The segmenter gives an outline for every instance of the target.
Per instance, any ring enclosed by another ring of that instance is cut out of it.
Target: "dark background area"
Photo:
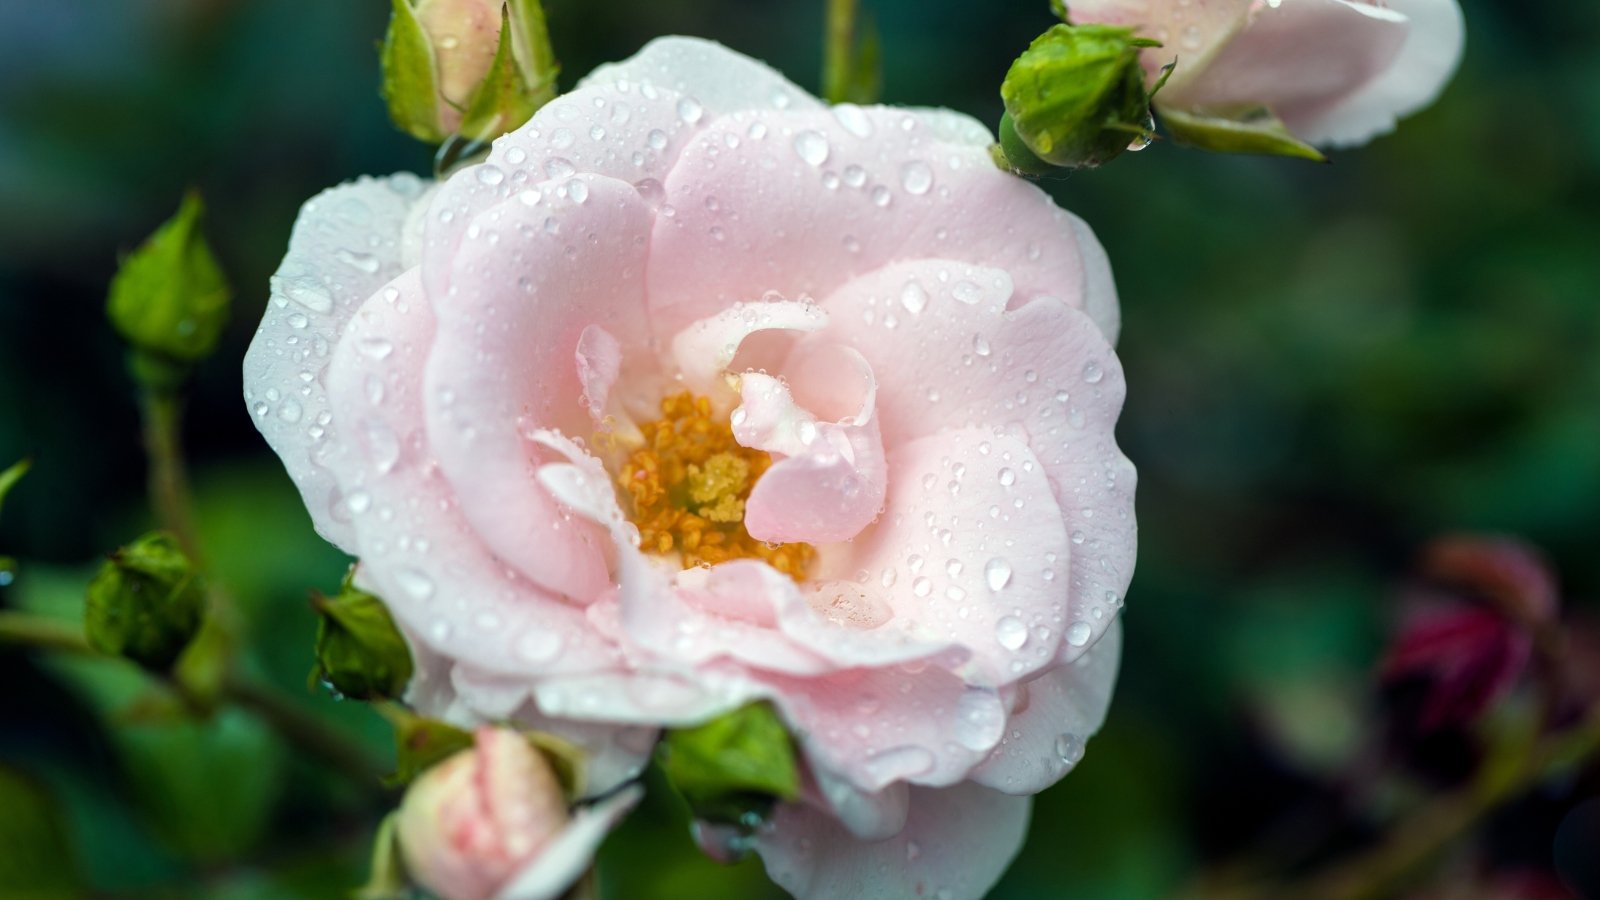
[[[1467,61],[1439,103],[1367,147],[1333,153],[1333,165],[1210,156],[1163,144],[1045,186],[1094,227],[1112,259],[1125,313],[1120,348],[1131,393],[1118,435],[1139,470],[1140,563],[1127,602],[1124,672],[1108,725],[1077,773],[1039,799],[1031,840],[996,897],[1162,898],[1257,841],[1285,810],[1313,810],[1370,737],[1378,711],[1372,676],[1393,624],[1399,587],[1420,548],[1437,535],[1466,531],[1512,534],[1540,548],[1559,574],[1569,614],[1593,614],[1600,584],[1600,24],[1596,3],[1467,0]],[[43,610],[69,609],[95,559],[148,526],[135,394],[102,306],[117,260],[173,212],[185,187],[199,186],[209,205],[206,229],[236,289],[235,315],[221,348],[194,378],[186,436],[212,561],[238,591],[249,625],[251,665],[377,748],[387,732],[368,710],[303,692],[314,622],[305,591],[335,588],[345,560],[317,540],[285,474],[248,422],[238,372],[299,204],[321,189],[361,174],[430,169],[430,151],[391,128],[377,90],[377,52],[389,5],[374,0],[26,0],[0,4],[0,467],[31,454],[35,469],[5,502],[0,551],[23,562],[0,604]],[[0,648],[0,759],[61,805],[71,864],[93,886],[149,896],[332,897],[361,877],[375,814],[244,716],[203,725],[137,724],[136,685],[97,664],[52,665]],[[885,103],[950,106],[995,123],[1000,81],[1012,58],[1052,21],[1044,1],[864,0],[883,34]],[[666,32],[703,35],[770,62],[808,90],[818,86],[823,2],[546,0],[564,84]],[[756,896],[763,881],[751,864],[724,870],[696,858],[671,810],[652,806],[606,852],[615,897]],[[1439,884],[1510,857],[1521,868],[1550,869],[1555,837],[1593,778],[1540,806],[1508,811],[1510,840],[1487,836],[1434,872]]]

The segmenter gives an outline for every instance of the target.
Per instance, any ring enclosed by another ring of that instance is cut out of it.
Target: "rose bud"
[[[393,14],[383,47],[384,92],[393,119],[401,129],[422,140],[438,143],[457,131],[476,139],[489,140],[524,123],[540,105],[553,98],[556,69],[539,0],[393,0]]]
[[[639,798],[636,786],[570,815],[557,777],[549,762],[522,734],[506,728],[484,727],[475,732],[473,748],[459,752],[424,772],[410,787],[399,810],[396,831],[403,859],[412,878],[446,900],[486,900],[492,898],[539,900],[561,896],[588,867],[594,851],[607,832]]]
[[[1446,85],[1460,60],[1464,39],[1462,16],[1456,0],[1211,0],[1201,3],[1176,0],[1070,0],[1067,11],[1075,24],[1099,23],[1131,27],[1162,44],[1142,52],[1147,78],[1154,83],[1166,65],[1176,63],[1156,106],[1164,124],[1176,140],[1205,149],[1321,158],[1312,146],[1354,146],[1393,129],[1396,120],[1428,106]]]
[[[88,587],[85,620],[86,635],[91,645],[102,652],[127,657],[152,670],[162,671],[170,668],[190,642],[201,624],[204,594],[198,574],[171,534],[155,531],[112,553]]]
[[[364,700],[400,697],[414,672],[410,649],[381,599],[354,586],[352,570],[337,595],[330,597],[313,594],[312,605],[320,617],[315,647],[316,667],[314,676],[344,696]]]
[[[1000,89],[1007,110],[1000,124],[999,145],[1010,168],[1029,174],[1041,174],[1051,167],[1099,166],[1120,154],[1123,150],[1148,144],[1153,122],[1138,51],[1158,44],[1153,40],[1136,37],[1133,29],[1098,25],[1079,26],[1057,25],[1036,39],[1012,65]]]
[[[123,261],[110,285],[106,312],[113,326],[134,350],[134,372],[142,381],[166,384],[178,380],[189,365],[208,356],[215,348],[230,313],[231,290],[212,251],[198,228],[204,205],[196,192],[186,194],[178,212]]]

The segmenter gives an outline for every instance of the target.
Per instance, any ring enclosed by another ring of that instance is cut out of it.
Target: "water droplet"
[[[359,341],[357,347],[362,354],[373,360],[380,361],[388,357],[393,351],[393,344],[385,338],[377,337],[368,337]]]
[[[988,357],[991,353],[991,349],[990,345],[984,336],[980,334],[975,336],[973,340],[973,349],[975,354],[980,357]]]
[[[395,578],[401,588],[412,597],[418,600],[425,600],[433,595],[435,588],[433,580],[423,572],[412,568],[400,568],[395,573]]]
[[[1062,734],[1055,740],[1055,751],[1058,756],[1068,767],[1074,766],[1083,758],[1086,747],[1082,739],[1075,735],[1069,734]]]
[[[559,157],[552,157],[545,162],[544,169],[547,177],[551,179],[567,178],[575,174],[576,168],[569,160]]]
[[[1082,647],[1086,645],[1092,635],[1092,628],[1088,622],[1076,621],[1069,626],[1065,634],[1066,641],[1073,647]]]
[[[1104,376],[1104,372],[1098,364],[1091,362],[1085,365],[1083,369],[1083,378],[1085,382],[1092,384],[1100,382]]]
[[[983,293],[981,287],[970,281],[964,280],[956,283],[952,288],[952,296],[960,302],[968,304],[976,304],[982,299]]]
[[[1011,579],[1013,571],[1008,561],[1002,558],[997,557],[989,560],[984,569],[986,582],[991,591],[997,592],[1005,588]]]
[[[335,257],[340,261],[366,274],[375,274],[381,266],[379,259],[372,254],[356,252],[341,248],[335,252]]]
[[[918,314],[926,307],[929,301],[929,295],[917,280],[909,280],[902,287],[899,297],[900,301],[907,311],[913,314]]]
[[[1014,484],[1016,480],[1016,475],[1014,471],[1008,467],[999,469],[998,476],[999,484],[1003,486],[1008,487]]]
[[[892,195],[889,189],[881,185],[877,185],[873,190],[871,194],[872,203],[881,208],[889,206],[892,201]]]
[[[500,184],[504,179],[504,172],[496,166],[486,164],[476,167],[476,177],[479,182],[487,186],[492,186]]]
[[[826,138],[818,132],[813,130],[807,130],[799,133],[793,141],[793,147],[802,160],[813,167],[821,166],[829,156],[830,149]]]
[[[996,621],[995,632],[996,640],[1005,649],[1014,651],[1019,649],[1028,641],[1028,633],[1026,625],[1018,618],[1014,616],[1005,616]]]
[[[922,576],[915,579],[912,586],[913,593],[918,597],[926,597],[930,594],[932,586],[931,582],[926,576]]]
[[[281,420],[290,423],[298,422],[302,417],[303,413],[303,409],[299,402],[291,398],[283,401],[278,410],[278,415]]]
[[[575,203],[580,204],[585,203],[589,195],[589,189],[586,183],[581,180],[575,179],[567,184],[569,198]]]
[[[554,631],[533,630],[525,633],[517,639],[514,648],[517,655],[528,662],[541,663],[553,660],[560,652],[564,643],[562,636]]]
[[[677,113],[680,119],[687,124],[694,125],[704,116],[704,108],[698,101],[690,97],[682,97],[677,104]]]
[[[911,161],[902,166],[900,172],[902,185],[907,192],[913,195],[922,195],[927,193],[932,186],[934,177],[932,170],[926,163],[919,161]]]
[[[647,142],[651,148],[658,151],[663,149],[667,146],[668,138],[666,134],[661,129],[652,129],[647,135]]]
[[[872,122],[865,112],[858,106],[851,104],[839,104],[832,109],[835,117],[846,130],[858,137],[869,137],[873,131]]]

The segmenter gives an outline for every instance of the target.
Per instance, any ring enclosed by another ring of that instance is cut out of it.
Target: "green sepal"
[[[178,212],[121,262],[108,291],[107,314],[112,324],[138,355],[150,355],[180,373],[214,351],[230,313],[231,289],[199,226],[204,209],[200,195],[192,190],[185,195]],[[143,377],[136,367],[135,376]]]
[[[554,97],[556,71],[552,68],[542,73],[525,72],[518,63],[513,34],[515,29],[509,5],[502,8],[502,22],[497,49],[487,75],[474,91],[463,116],[459,133],[466,138],[479,141],[489,141],[522,125],[542,106]],[[542,10],[537,3],[524,3],[534,9],[540,26],[544,23]],[[542,44],[548,52],[548,39],[546,35]]]
[[[1318,150],[1294,137],[1277,117],[1264,108],[1259,107],[1222,113],[1196,113],[1158,106],[1163,125],[1176,143],[1214,152],[1273,155],[1327,162],[1327,157]]]
[[[0,509],[3,509],[3,503],[6,496],[9,492],[27,473],[31,467],[32,459],[24,459],[15,463],[0,473]]]
[[[764,818],[776,802],[796,799],[799,791],[799,772],[792,738],[771,704],[759,701],[695,727],[669,730],[657,748],[658,760],[667,779],[688,804],[696,819],[719,824],[748,825],[752,816]]]
[[[392,0],[391,20],[381,49],[382,91],[392,120],[398,128],[420,140],[431,143],[441,143],[447,136],[439,120],[440,97],[434,52],[409,0]]]
[[[414,666],[410,648],[381,598],[353,586],[353,567],[343,581],[339,593],[331,597],[313,592],[312,605],[319,618],[314,650],[315,663],[311,677],[328,685],[344,697],[368,701],[400,697],[414,674]]]
[[[384,784],[389,787],[405,786],[430,767],[461,751],[469,749],[475,744],[472,734],[465,730],[446,723],[418,715],[403,707],[390,703],[378,707],[394,728],[396,744],[396,771],[384,778]]]
[[[557,80],[560,68],[552,47],[545,14],[540,0],[506,0],[509,13],[513,55],[525,85],[530,89],[535,110],[557,96]]]
[[[1160,43],[1137,36],[1132,29],[1098,24],[1077,26],[1057,24],[1035,39],[1009,70],[1000,90],[1014,141],[1009,150],[1002,137],[1002,150],[1015,169],[1026,172],[1036,163],[1010,151],[1024,146],[1034,158],[1055,167],[1102,166],[1151,131],[1153,124],[1139,51]]]
[[[87,588],[84,617],[86,638],[100,652],[127,657],[153,671],[165,672],[173,666],[200,628],[204,609],[204,592],[199,574],[172,534],[155,531],[112,553]]]
[[[352,893],[353,900],[405,900],[410,894],[410,880],[405,868],[397,836],[398,813],[392,812],[381,821],[373,843],[368,881]]]

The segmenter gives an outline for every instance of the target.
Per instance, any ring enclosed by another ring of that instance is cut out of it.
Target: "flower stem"
[[[155,387],[144,387],[141,396],[144,438],[149,463],[148,486],[153,510],[160,525],[174,533],[185,552],[198,561],[198,544],[193,522],[192,502],[181,444],[182,401],[176,391]]]
[[[253,713],[291,743],[328,764],[368,792],[381,792],[378,765],[362,747],[340,733],[329,728],[320,717],[307,711],[278,692],[263,685],[230,675],[223,692],[226,699]]]
[[[12,611],[0,611],[0,645],[6,644],[86,655],[93,655],[97,653],[89,644],[80,627],[74,624],[50,618]]]
[[[827,0],[822,84],[823,98],[830,103],[839,103],[847,99],[856,57],[858,0]]]

